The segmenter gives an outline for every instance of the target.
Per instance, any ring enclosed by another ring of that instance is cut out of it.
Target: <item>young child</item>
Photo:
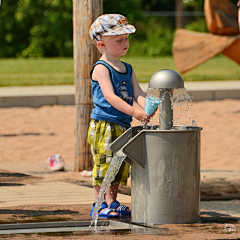
[[[125,55],[129,48],[128,36],[136,31],[134,26],[128,24],[127,18],[119,14],[106,14],[97,18],[91,26],[90,31],[90,37],[102,55],[93,67],[90,74],[91,78],[92,91],[94,108],[91,114],[91,120],[88,132],[88,141],[91,146],[91,151],[93,155],[94,162],[93,175],[93,184],[95,199],[97,199],[103,179],[113,157],[113,153],[110,149],[110,144],[124,132],[127,128],[131,127],[132,117],[142,122],[148,123],[150,118],[148,114],[144,112],[144,101],[146,96],[138,84],[135,72],[130,65],[124,62],[120,61],[120,57]],[[122,205],[116,200],[118,191],[119,184],[126,185],[130,166],[124,161],[117,175],[105,195],[106,202],[102,204],[99,213],[99,217],[117,217],[120,215],[130,215],[131,213],[128,207]],[[138,104],[142,109],[133,108],[133,97]],[[92,210],[94,209],[95,203],[93,203]]]

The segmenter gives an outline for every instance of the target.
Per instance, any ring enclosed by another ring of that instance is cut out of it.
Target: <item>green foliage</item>
[[[142,6],[145,12],[146,11],[174,11],[175,9],[175,0],[160,0],[162,1],[156,0],[142,0]]]
[[[206,23],[204,18],[201,17],[197,18],[198,19],[192,21],[185,26],[185,29],[193,31],[201,32],[205,32],[209,31],[207,29]]]
[[[0,52],[0,58],[7,57],[15,57],[17,52],[18,53],[27,46],[25,39],[24,32],[23,34],[22,30],[18,24],[16,23],[14,15],[16,11],[17,7],[17,2],[14,0],[10,0],[6,1],[2,1],[2,5],[0,7],[0,47],[1,45]]]
[[[182,0],[183,6],[186,8],[184,9],[195,11],[203,11],[204,7],[204,1],[206,0]],[[236,6],[236,5],[238,1],[239,0],[228,0],[233,3],[234,6]]]
[[[1,20],[0,25],[0,42],[1,44],[0,57],[37,57],[68,56],[72,56],[73,52],[73,47],[72,4],[72,0],[37,0],[33,1],[29,0],[20,0],[16,1],[12,0],[2,1],[0,16]]]
[[[37,57],[68,56],[72,56],[72,13],[72,0],[37,0],[33,1],[27,0],[18,0],[18,7],[15,15],[16,19],[21,26],[25,26],[26,35],[28,36],[28,46],[22,51],[20,56],[25,57]]]
[[[130,56],[147,56],[151,57],[166,56],[170,56],[171,54],[173,38],[174,38],[174,29],[170,25],[166,18],[162,17],[157,18],[154,17],[146,19],[146,21],[142,23],[136,25],[137,30],[136,33],[130,36],[130,48],[128,54]]]
[[[183,0],[182,2],[185,9],[191,10],[194,11],[202,11],[203,9],[204,4],[204,0]]]
[[[17,57],[28,58],[51,57],[68,57],[73,55],[73,41],[72,0],[2,0],[0,8],[0,58]],[[136,26],[137,32],[131,35],[130,40],[131,46],[128,55],[133,56],[167,56],[171,55],[172,43],[174,37],[175,25],[174,17],[147,17],[143,15],[143,11],[175,11],[175,0],[120,0],[116,1],[108,0],[103,0],[104,13],[120,13],[128,18],[129,22]],[[194,31],[207,32],[206,24],[203,17],[190,17],[185,28]],[[203,11],[204,0],[182,0],[185,10],[190,11]],[[230,0],[236,6],[238,0]]]
[[[142,20],[143,20],[143,14],[141,8],[141,0],[120,0],[116,1],[108,0],[103,0],[103,8],[104,14],[117,13],[126,16],[131,24],[135,24],[137,21]]]

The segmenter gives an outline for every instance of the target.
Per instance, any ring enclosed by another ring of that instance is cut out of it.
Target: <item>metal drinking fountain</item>
[[[160,94],[160,99],[165,99],[163,100],[161,106],[162,104],[161,115],[159,121],[159,125],[161,130],[168,130],[172,129],[173,125],[173,110],[171,106],[172,105],[171,100],[171,96],[173,96],[173,89],[179,88],[183,88],[184,84],[181,76],[176,72],[172,70],[168,69],[163,69],[165,70],[160,70],[155,73],[150,79],[148,88],[159,89],[161,89]]]
[[[151,78],[149,82],[149,88],[159,89],[160,93],[160,99],[164,99],[161,104],[161,108],[159,121],[159,125],[144,128],[140,126],[133,127],[128,130],[111,144],[111,150],[117,153],[121,152],[127,156],[125,160],[131,164],[131,205],[132,211],[131,216],[131,220],[136,223],[149,224],[193,223],[199,221],[200,217],[200,132],[202,128],[193,126],[189,126],[182,128],[173,125],[173,113],[171,99],[174,88],[183,88],[184,84],[180,75],[174,71],[169,69],[165,69],[156,72]]]

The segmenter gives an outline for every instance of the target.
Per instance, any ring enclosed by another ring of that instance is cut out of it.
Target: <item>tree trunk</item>
[[[175,6],[176,10],[175,23],[176,28],[183,28],[184,26],[184,16],[181,15],[181,13],[183,10],[182,0],[175,0]]]
[[[76,107],[75,114],[75,171],[88,170],[92,169],[93,163],[89,145],[87,142],[87,137],[88,129],[92,107],[91,87],[90,76],[90,71],[93,65],[99,58],[99,54],[97,49],[92,43],[89,34],[89,29],[92,23],[96,18],[102,14],[102,0],[73,0],[73,15],[74,47],[74,71],[75,91],[76,89],[75,98],[75,103]]]

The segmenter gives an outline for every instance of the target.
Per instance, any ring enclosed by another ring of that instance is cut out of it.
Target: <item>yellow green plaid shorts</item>
[[[106,172],[112,160],[114,153],[110,149],[110,144],[127,130],[127,128],[114,123],[108,122],[102,120],[98,120],[92,119],[89,126],[88,135],[88,143],[90,144],[94,162],[94,166],[92,175],[93,177],[93,186],[101,186],[103,180]],[[130,165],[124,161],[123,162],[112,184],[118,183],[122,185],[127,185],[127,179],[129,176]]]

